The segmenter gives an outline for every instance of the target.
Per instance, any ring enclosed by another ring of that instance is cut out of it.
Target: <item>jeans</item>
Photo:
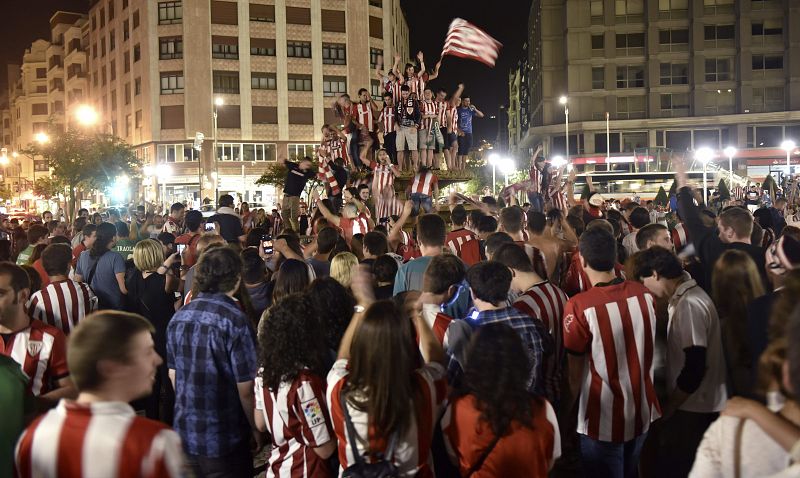
[[[238,445],[234,451],[227,455],[219,457],[208,457],[193,455],[187,455],[187,461],[198,478],[240,478],[253,476],[253,460],[247,440]]]
[[[281,217],[288,222],[288,226],[292,228],[293,230],[298,231],[298,219],[300,211],[299,206],[300,196],[288,196],[284,195],[281,208]]]
[[[543,196],[539,193],[530,193],[530,191],[527,195],[531,205],[531,209],[538,212],[545,213],[544,209],[545,203]]]
[[[638,466],[640,453],[647,434],[646,433],[624,443],[605,442],[593,439],[585,435],[579,434],[580,448],[584,470],[584,476],[595,478],[638,478]]]
[[[409,196],[413,203],[412,216],[419,214],[420,206],[424,211],[426,213],[430,213],[433,208],[431,196],[420,193],[413,193]]]
[[[391,160],[392,164],[397,164],[396,132],[392,131],[383,135],[383,146]]]

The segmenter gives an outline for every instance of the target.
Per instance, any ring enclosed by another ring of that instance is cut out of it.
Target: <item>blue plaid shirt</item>
[[[169,368],[175,370],[176,400],[175,407],[174,428],[181,436],[186,452],[191,455],[210,457],[219,457],[230,453],[249,437],[249,425],[242,408],[236,384],[254,380],[257,370],[257,357],[254,334],[248,320],[235,301],[223,294],[201,293],[175,314],[168,325],[167,336],[167,363]]]
[[[489,324],[502,323],[508,325],[518,333],[528,354],[530,365],[530,371],[527,386],[529,391],[538,395],[544,396],[545,386],[545,380],[543,376],[543,357],[554,354],[554,347],[551,337],[541,321],[535,319],[525,314],[513,307],[507,307],[499,309],[489,310],[473,313],[467,320],[475,331],[482,326]]]

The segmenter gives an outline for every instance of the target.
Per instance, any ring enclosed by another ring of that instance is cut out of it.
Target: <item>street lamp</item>
[[[695,151],[695,159],[701,161],[703,164],[703,198],[704,204],[707,204],[707,166],[708,162],[712,160],[714,156],[714,152],[711,148],[707,147],[701,147]]]
[[[509,157],[500,158],[499,166],[501,171],[504,175],[504,183],[506,187],[509,185],[508,178],[509,174],[513,173],[515,168],[515,164],[513,159]]]
[[[567,160],[563,157],[561,156],[555,156],[550,160],[551,165],[557,168],[560,168],[567,164]]]
[[[488,161],[492,168],[492,195],[496,197],[496,169],[500,161],[500,156],[496,153],[491,153],[488,157]]]
[[[733,146],[727,146],[723,151],[724,155],[728,157],[729,161],[730,183],[730,187],[733,187],[733,166],[732,161],[737,152],[737,148]]]
[[[564,106],[565,118],[565,143],[566,153],[565,155],[568,161],[569,159],[569,121],[568,96],[561,96],[559,99],[559,103]]]
[[[217,120],[218,114],[217,110],[224,105],[224,100],[220,97],[216,97],[214,100],[213,116],[214,140],[214,156],[215,178],[215,205],[218,206],[219,196],[218,166],[219,156],[217,147],[218,133],[218,125]]]
[[[796,148],[796,143],[792,140],[787,139],[782,142],[780,146],[786,153],[787,178],[791,171],[791,163],[790,165],[792,151]]]
[[[75,111],[75,116],[78,122],[82,125],[87,126],[91,126],[96,124],[99,120],[99,116],[97,112],[93,107],[89,105],[84,104],[77,107]]]
[[[167,204],[167,199],[166,180],[172,176],[172,169],[170,165],[164,164],[158,164],[155,168],[155,174],[160,184],[163,185],[163,194],[162,201],[166,210]]]
[[[41,145],[45,144],[45,143],[49,142],[50,139],[48,134],[44,132],[39,132],[34,135],[34,140],[40,144]]]

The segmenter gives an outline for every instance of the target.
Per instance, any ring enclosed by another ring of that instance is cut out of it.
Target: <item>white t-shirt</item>
[[[698,449],[689,478],[735,478],[736,434],[740,419],[732,416],[721,416],[708,428]],[[791,461],[790,454],[771,438],[753,421],[745,420],[739,453],[740,457],[740,477],[766,477],[786,471]],[[778,475],[779,476],[799,476],[796,474]]]
[[[681,410],[699,413],[708,413],[721,411],[724,407],[727,397],[725,385],[725,365],[721,342],[720,324],[716,309],[710,297],[691,277],[688,273],[684,272],[684,280],[677,288],[668,305],[669,320],[667,334],[667,378],[668,390],[674,390],[677,385],[677,379],[685,363],[684,349],[694,346],[706,347],[706,371],[700,386],[679,408]]]
[[[638,247],[636,243],[636,236],[637,232],[631,232],[624,237],[622,243],[629,257],[639,251]]]

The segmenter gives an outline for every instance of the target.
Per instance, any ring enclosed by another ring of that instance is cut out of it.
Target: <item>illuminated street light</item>
[[[565,142],[566,154],[564,154],[569,162],[569,120],[568,97],[564,95],[559,98],[559,103],[564,106],[565,118]]]
[[[99,119],[99,115],[97,111],[93,107],[89,105],[84,104],[77,107],[75,111],[75,117],[79,123],[85,126],[91,126],[97,124]]]
[[[560,156],[554,156],[551,160],[550,162],[553,167],[559,168],[567,164],[567,160],[564,157]]]
[[[707,147],[701,147],[695,151],[694,159],[701,161],[703,164],[703,199],[705,205],[707,202],[707,165],[714,157],[714,152],[711,148]]]
[[[504,175],[504,183],[507,188],[508,184],[508,178],[509,174],[513,173],[515,169],[515,163],[513,159],[509,157],[501,157],[498,165],[501,171]]]
[[[220,97],[216,97],[214,101],[214,103],[216,106],[220,106],[224,105],[224,99]]]
[[[39,132],[34,135],[34,140],[40,144],[44,144],[48,142],[49,142],[50,139],[47,133],[41,132]]]
[[[492,195],[496,197],[496,169],[500,160],[500,155],[496,153],[492,153],[487,158],[488,162],[492,167]]]
[[[737,152],[737,148],[733,146],[727,146],[723,151],[726,157],[728,157],[729,161],[730,183],[730,187],[733,187],[733,166],[732,161]]]
[[[787,175],[790,174],[791,166],[790,162],[791,160],[791,155],[792,151],[796,148],[796,143],[792,140],[787,139],[782,142],[780,146],[786,153],[786,157]]]

